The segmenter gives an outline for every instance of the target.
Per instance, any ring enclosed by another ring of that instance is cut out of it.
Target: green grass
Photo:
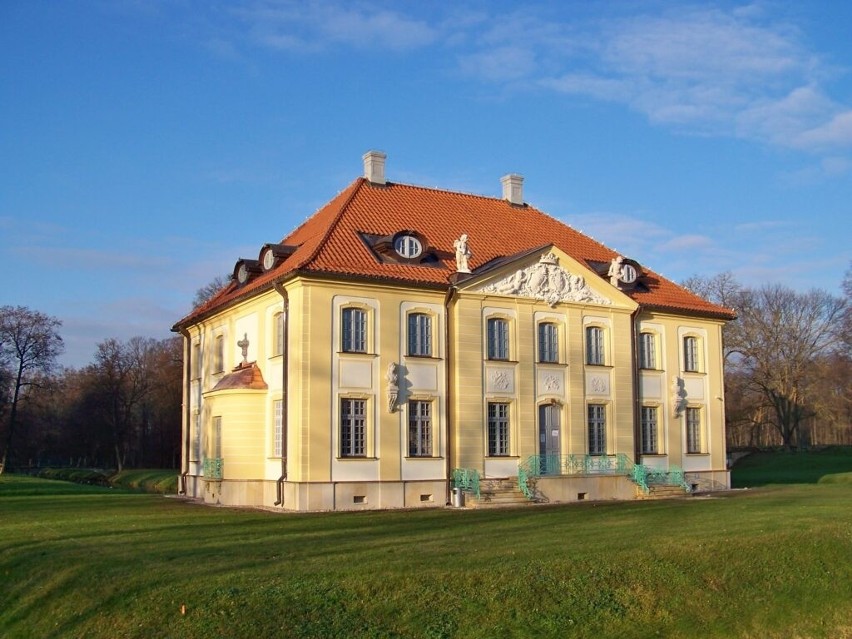
[[[177,494],[177,479],[178,471],[173,469],[135,469],[122,471],[113,475],[109,479],[110,484],[117,487],[125,487],[144,490],[146,492],[164,494]]]
[[[831,483],[852,483],[852,447],[841,447],[837,446],[815,451],[800,452],[776,451],[754,453],[738,461],[732,469],[732,486],[737,487],[752,487],[776,484]]]
[[[498,638],[507,637],[852,637],[852,490],[845,484],[782,486],[740,492],[724,497],[649,502],[605,503],[479,511],[431,510],[299,515],[202,506],[174,498],[0,475],[0,637],[20,637],[324,637]]]

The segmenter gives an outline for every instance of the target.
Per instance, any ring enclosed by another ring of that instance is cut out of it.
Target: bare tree
[[[0,311],[0,381],[4,382],[3,396],[6,400],[0,400],[8,409],[5,438],[0,456],[0,475],[5,468],[12,445],[17,423],[19,404],[28,388],[39,388],[38,378],[42,375],[50,372],[58,356],[62,352],[64,347],[62,339],[57,332],[62,323],[57,319],[22,306],[2,306]]]
[[[193,309],[197,308],[201,306],[211,299],[231,282],[231,275],[225,275],[223,276],[217,276],[207,284],[197,290],[193,302]]]
[[[807,388],[809,379],[813,377],[815,364],[838,350],[842,342],[840,328],[846,301],[819,290],[799,293],[781,285],[768,285],[756,290],[743,290],[739,296],[739,325],[737,330],[735,366],[748,374],[749,381],[760,393],[774,412],[775,424],[784,446],[791,448],[800,442],[800,425],[813,411],[813,406],[809,406]]]

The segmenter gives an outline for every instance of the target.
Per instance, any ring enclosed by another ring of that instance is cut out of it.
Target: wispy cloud
[[[417,48],[430,43],[436,38],[437,31],[423,20],[408,17],[402,13],[370,4],[354,3],[299,2],[283,0],[279,1],[255,2],[234,10],[235,14],[248,26],[253,40],[261,46],[304,52],[319,51],[338,44],[362,48],[388,48],[398,50]]]

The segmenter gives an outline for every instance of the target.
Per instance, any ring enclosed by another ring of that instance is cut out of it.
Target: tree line
[[[56,360],[63,351],[60,320],[25,307],[1,306],[0,311],[0,468],[54,465],[114,468],[178,468],[180,461],[182,382],[182,337],[159,340],[136,336],[124,342],[110,337],[97,345],[92,363],[80,369],[59,367]],[[823,444],[852,444],[852,268],[845,274],[840,297],[818,289],[802,293],[774,283],[755,288],[744,287],[729,273],[689,279],[682,284],[706,299],[735,310],[738,317],[723,328],[725,371],[726,431],[729,448],[777,446],[796,447]],[[197,293],[194,305],[199,305],[221,287],[223,278],[218,278]]]
[[[781,446],[791,449],[813,445],[852,444],[852,295],[852,269],[848,269],[842,284],[842,297],[817,289],[802,293],[778,284],[769,284],[756,288],[744,287],[728,272],[710,278],[694,277],[683,283],[687,288],[710,300],[736,311],[737,319],[727,324],[723,330],[725,369],[726,431],[729,448]]]
[[[2,306],[0,312],[0,469],[51,466],[75,466],[117,469],[154,467],[177,468],[180,462],[182,351],[182,339],[177,337],[161,340],[136,336],[124,342],[111,337],[97,344],[92,363],[80,369],[58,367],[57,359],[64,349],[59,320],[25,307]]]

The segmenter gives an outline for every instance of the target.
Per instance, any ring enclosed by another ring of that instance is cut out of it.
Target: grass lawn
[[[738,461],[732,469],[732,486],[737,487],[752,487],[776,484],[825,483],[848,483],[852,489],[852,447],[833,446],[820,450],[804,452],[774,451],[754,453]]]
[[[185,637],[348,637],[727,637],[852,637],[852,488],[847,484],[776,486],[713,498],[621,503],[597,503],[480,511],[432,510],[299,515],[200,506],[179,499],[22,477],[0,476],[0,637]]]

